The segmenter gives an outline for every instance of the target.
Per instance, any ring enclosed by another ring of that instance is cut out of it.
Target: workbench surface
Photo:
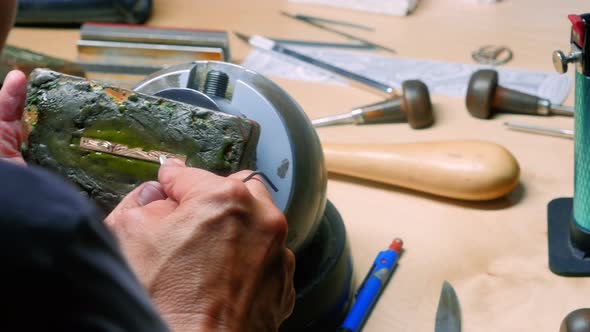
[[[459,139],[476,139],[489,140],[503,145],[515,155],[521,167],[521,184],[507,197],[490,202],[476,203],[440,198],[403,189],[345,177],[329,175],[328,196],[344,218],[353,255],[357,283],[363,278],[376,254],[387,246],[395,236],[403,238],[406,249],[396,272],[366,324],[364,331],[433,331],[436,311],[443,280],[449,280],[457,292],[461,304],[464,331],[518,331],[557,332],[564,315],[577,308],[589,306],[590,279],[557,277],[548,268],[547,237],[547,204],[552,198],[573,195],[573,144],[571,140],[509,131],[501,125],[505,120],[572,129],[572,118],[501,115],[486,121],[470,117],[462,99],[432,94],[436,119],[434,127],[423,130],[414,130],[404,124],[357,127],[344,126],[318,129],[322,142],[391,143]],[[514,59],[504,67],[554,72],[550,55],[555,49],[569,50],[570,23],[567,14],[590,12],[588,1],[508,0],[495,4],[479,4],[465,0],[421,0],[418,9],[409,17],[382,16],[332,8],[268,0],[246,1],[219,0],[211,1],[156,0],[154,17],[147,23],[155,26],[224,29],[275,37],[332,41],[346,41],[338,36],[281,16],[279,10],[358,22],[377,27],[377,32],[353,32],[396,49],[401,57],[472,63],[471,52],[484,44],[506,45],[514,51]],[[311,118],[349,111],[353,107],[378,101],[381,97],[353,87],[299,82],[270,77],[296,99]],[[75,59],[79,30],[18,28],[10,34],[8,43],[65,58]],[[232,35],[231,45],[234,62],[241,63],[251,48]],[[565,104],[573,105],[573,90]]]

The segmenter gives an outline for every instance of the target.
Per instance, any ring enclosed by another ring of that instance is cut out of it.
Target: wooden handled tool
[[[517,91],[503,87],[498,84],[499,76],[497,71],[488,69],[483,69],[475,72],[471,77],[468,86],[466,97],[466,106],[471,115],[477,118],[486,119],[491,118],[493,114],[497,112],[548,116],[551,115],[574,116],[574,108],[561,105],[554,105],[547,99]]]
[[[520,173],[517,161],[509,151],[497,144],[481,141],[445,141],[437,142],[386,144],[322,144],[328,171],[389,184],[452,198],[475,201],[491,200],[507,194],[517,185]]]

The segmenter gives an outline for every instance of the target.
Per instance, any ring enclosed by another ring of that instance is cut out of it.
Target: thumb
[[[25,138],[26,134],[23,129],[22,117],[26,96],[26,77],[22,72],[14,70],[10,72],[6,77],[3,85],[0,91],[0,159],[25,165],[20,152],[22,142]]]
[[[164,192],[160,183],[154,181],[150,181],[140,185],[124,197],[124,198],[117,206],[112,212],[120,211],[138,207],[141,207],[158,200],[165,200],[167,197]]]
[[[26,89],[27,79],[24,73],[17,70],[13,70],[6,76],[0,92],[0,121],[4,121],[8,122],[17,121],[21,119],[23,113],[26,96]]]
[[[105,220],[105,223],[112,228],[118,221],[122,215],[124,215],[125,211],[135,208],[144,206],[155,201],[164,200],[168,197],[163,192],[159,183],[154,181],[144,183],[136,188],[124,197],[122,201],[112,210]]]

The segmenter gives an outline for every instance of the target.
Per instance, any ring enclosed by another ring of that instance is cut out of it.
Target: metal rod
[[[162,155],[159,156],[159,161],[160,165],[164,165],[165,161],[166,163],[167,158],[166,156],[162,154]]]
[[[269,38],[277,43],[286,44],[303,46],[316,47],[336,48],[345,49],[374,49],[373,45],[369,45],[364,43],[339,43],[331,42],[311,41],[299,40],[287,39],[283,39]]]
[[[363,122],[359,112],[355,112],[351,112],[329,116],[312,120],[312,125],[317,128],[318,127],[323,127],[335,125],[355,124],[359,124]]]
[[[558,137],[572,139],[574,138],[574,131],[572,130],[545,127],[518,123],[513,123],[507,122],[503,124],[510,129],[520,131],[538,134]]]
[[[261,36],[255,35],[249,38],[245,35],[236,33],[238,37],[245,40],[251,45],[262,49],[274,51],[297,59],[324,69],[334,73],[352,82],[356,82],[379,92],[389,98],[395,94],[394,88],[390,86],[365,76],[354,73],[340,67],[338,67],[287,48],[267,38]]]
[[[356,108],[349,112],[345,113],[341,113],[312,120],[312,124],[315,128],[336,125],[352,124],[356,125],[407,122],[406,112],[403,111],[404,95],[400,98],[389,98],[385,100]],[[414,108],[410,108],[415,111],[420,112]],[[406,99],[406,103],[409,103]]]
[[[369,31],[374,31],[376,30],[372,27],[367,26],[356,23],[324,18],[313,16],[307,15],[297,14],[293,16],[299,19],[308,20],[309,20],[313,21],[339,25],[344,26],[356,28]]]
[[[573,107],[561,105],[555,104],[557,105],[552,104],[550,107],[552,113],[557,115],[574,116],[575,110]]]
[[[387,47],[353,35],[347,33],[324,25],[311,20],[299,18],[295,15],[290,14],[285,12],[280,13],[285,16],[308,24],[321,29],[327,31],[343,36],[352,40],[355,40],[372,46],[375,48],[387,51],[394,54],[398,54],[395,50]]]
[[[375,89],[383,93],[388,96],[391,96],[394,92],[394,88],[370,78],[349,71],[340,67],[338,67],[322,61],[281,46],[279,46],[274,50],[292,57],[335,73],[343,77],[360,83]]]
[[[244,183],[250,180],[255,176],[258,175],[262,177],[265,181],[273,190],[273,191],[277,192],[279,191],[277,187],[274,184],[268,177],[264,172],[260,171],[254,171],[241,181]]]

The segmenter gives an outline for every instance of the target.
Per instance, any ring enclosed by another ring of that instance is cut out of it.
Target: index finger
[[[224,177],[220,177],[208,171],[199,168],[187,167],[183,162],[178,159],[168,158],[160,168],[158,174],[158,180],[162,186],[164,192],[167,196],[180,203],[203,192],[198,188],[216,188]]]

